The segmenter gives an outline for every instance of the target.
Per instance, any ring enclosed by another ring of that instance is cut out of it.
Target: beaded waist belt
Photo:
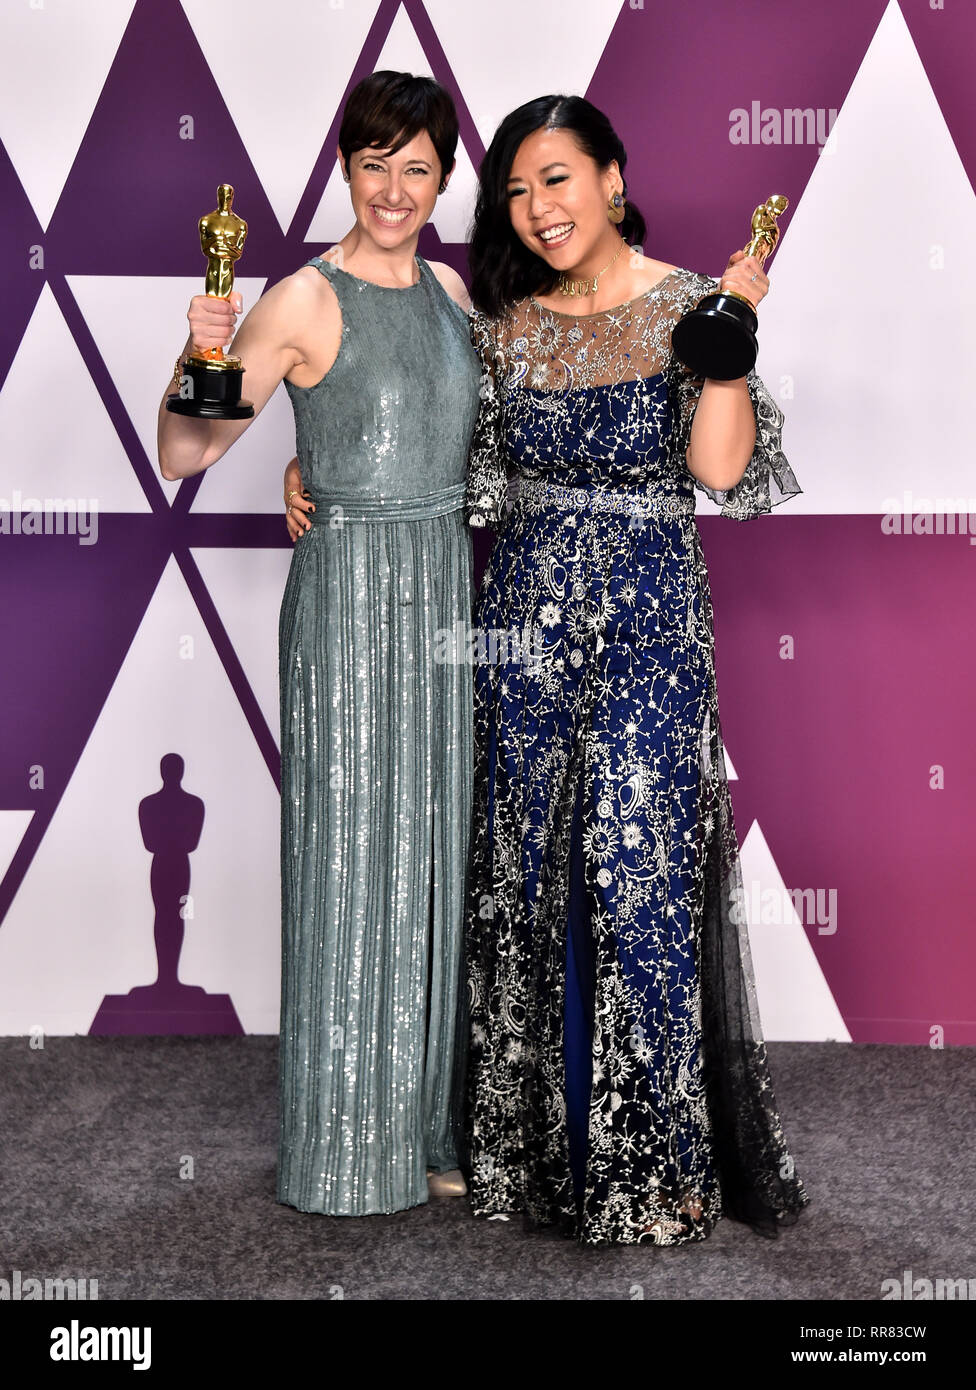
[[[521,478],[515,505],[531,508],[554,506],[570,510],[588,509],[668,517],[695,514],[695,495],[669,492],[645,493],[640,492],[566,486],[542,480]]]
[[[396,522],[408,520],[420,520],[444,515],[462,508],[466,492],[465,484],[461,482],[420,497],[380,496],[374,497],[338,492],[318,492],[308,488],[310,499],[316,503],[316,510],[307,514],[312,524],[325,525],[349,521]]]

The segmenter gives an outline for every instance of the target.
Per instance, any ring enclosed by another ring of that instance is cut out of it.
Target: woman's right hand
[[[315,510],[315,503],[311,501],[303,488],[297,456],[286,466],[284,476],[284,489],[286,512],[286,522],[290,538],[294,542],[312,526],[307,513]]]
[[[239,291],[232,291],[228,299],[201,294],[192,297],[187,315],[194,352],[204,353],[216,347],[225,348],[233,338],[237,317],[243,310],[242,296]]]

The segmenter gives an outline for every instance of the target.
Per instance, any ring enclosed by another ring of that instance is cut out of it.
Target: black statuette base
[[[186,396],[178,393],[166,397],[166,408],[175,413],[198,418],[234,420],[253,417],[254,413],[253,404],[241,398],[243,368],[221,368],[187,358],[182,364],[181,390],[186,390],[184,383],[189,379],[190,389]]]
[[[757,337],[758,317],[754,310],[740,299],[722,292],[716,292],[707,295],[676,323],[672,333],[672,345],[675,356],[697,376],[719,380],[732,380],[744,377],[754,366],[758,353]]]

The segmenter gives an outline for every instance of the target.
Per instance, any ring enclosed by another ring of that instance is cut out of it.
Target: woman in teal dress
[[[462,511],[467,452],[478,406],[479,373],[467,332],[463,286],[448,266],[438,268],[456,299],[416,251],[418,233],[452,167],[457,128],[448,95],[427,79],[377,73],[350,96],[339,144],[358,222],[333,253],[308,262],[327,280],[341,311],[341,345],[329,371],[311,386],[284,381],[295,411],[297,455],[305,495],[288,499],[312,524],[295,549],[280,611],[282,968],[278,1198],[303,1210],[352,1215],[394,1211],[425,1202],[438,1174],[459,1174],[463,896],[470,812],[471,674],[466,663],[438,661],[438,634],[470,619],[471,549]],[[375,283],[374,274],[416,270],[411,284]]]
[[[311,524],[292,554],[279,621],[281,768],[281,987],[278,1200],[302,1211],[350,1216],[398,1211],[425,1202],[431,1192],[464,1193],[460,1174],[463,890],[468,843],[472,752],[471,669],[467,663],[440,660],[439,634],[471,620],[471,542],[463,511],[467,454],[479,402],[479,367],[469,336],[464,284],[449,266],[429,264],[416,254],[418,235],[449,180],[459,131],[451,96],[430,79],[381,71],[359,83],[346,104],[339,137],[340,161],[350,191],[356,224],[337,246],[266,291],[242,324],[231,349],[243,360],[247,393],[258,412],[282,378],[294,409],[301,483],[290,485],[289,515]],[[187,476],[219,458],[247,425],[190,421],[160,412],[163,476]],[[199,297],[188,316],[199,347],[224,343],[230,307]]]

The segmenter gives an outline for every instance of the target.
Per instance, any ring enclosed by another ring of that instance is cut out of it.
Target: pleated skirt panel
[[[471,621],[471,539],[460,510],[421,519],[314,526],[296,545],[280,609],[282,995],[281,999],[278,1200],[303,1210],[339,1215],[391,1212],[427,1202],[426,1171],[456,1168],[461,1135],[466,1026],[463,990],[463,920],[473,765],[471,668],[459,637]]]

